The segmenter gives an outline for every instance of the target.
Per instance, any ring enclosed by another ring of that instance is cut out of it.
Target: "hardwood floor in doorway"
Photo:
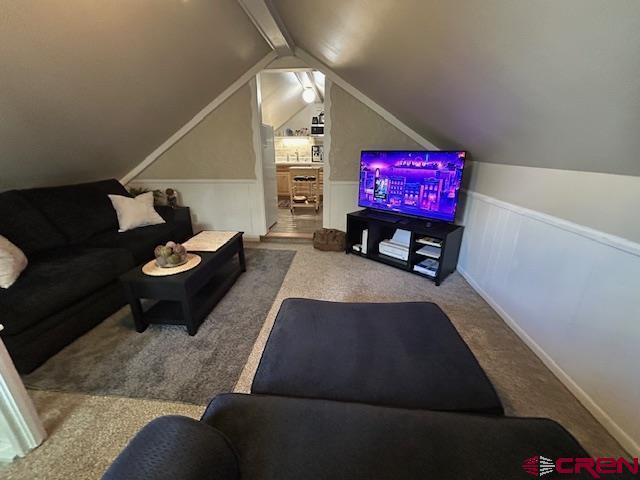
[[[322,208],[316,213],[311,210],[298,210],[293,213],[287,208],[278,208],[277,222],[270,230],[265,238],[306,238],[311,239],[314,231],[318,229],[322,228]]]

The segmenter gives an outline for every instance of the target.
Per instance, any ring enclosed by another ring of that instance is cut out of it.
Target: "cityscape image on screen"
[[[359,189],[359,206],[450,222],[454,221],[466,152],[460,151],[362,151],[361,155]]]

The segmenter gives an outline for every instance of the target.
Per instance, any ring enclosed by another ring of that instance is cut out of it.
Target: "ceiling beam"
[[[277,11],[270,0],[238,0],[240,5],[272,49],[280,56],[293,55],[294,43]]]

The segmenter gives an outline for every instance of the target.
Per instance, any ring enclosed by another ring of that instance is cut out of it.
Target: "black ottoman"
[[[425,302],[393,303],[340,303],[303,299],[285,299],[280,309],[252,384],[252,393],[358,402],[405,408],[502,414],[503,408],[493,386],[469,349],[447,317],[436,304]]]

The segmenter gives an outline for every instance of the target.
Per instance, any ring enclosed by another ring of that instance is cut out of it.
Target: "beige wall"
[[[148,168],[139,175],[137,179],[255,179],[255,154],[253,146],[253,135],[251,119],[251,94],[249,83],[238,90],[199,124],[161,156]]]
[[[329,156],[330,168],[330,179],[340,181],[357,181],[359,174],[359,164],[361,150],[374,149],[408,149],[423,150],[423,147],[418,144],[365,105],[336,84],[332,84],[329,91],[331,96],[331,140]]]
[[[638,216],[636,209],[640,204],[640,177],[588,172],[573,171],[476,162],[471,162],[469,170],[464,174],[468,179],[468,189],[480,193],[517,205],[551,215],[636,242],[640,242],[640,222],[635,220]]]

